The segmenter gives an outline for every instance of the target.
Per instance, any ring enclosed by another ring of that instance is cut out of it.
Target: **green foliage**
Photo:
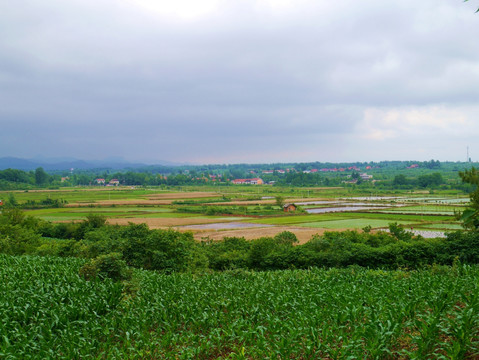
[[[43,208],[60,208],[64,207],[64,205],[68,203],[66,200],[62,199],[54,199],[50,197],[47,197],[38,201],[30,199],[26,201],[27,202],[22,205],[22,208],[28,209]]]
[[[23,223],[25,219],[25,215],[23,211],[17,208],[5,208],[2,212],[0,216],[0,224],[3,223],[13,225],[19,225]]]
[[[152,270],[162,270],[168,272],[187,270],[189,264],[193,258],[193,254],[191,250],[195,244],[191,233],[183,233],[171,229],[167,230],[154,230],[148,231],[146,237],[140,237],[130,238],[125,242],[123,250],[123,257],[127,263],[131,266]]]
[[[280,233],[273,237],[265,237],[248,241],[243,238],[227,238],[221,241],[196,242],[191,233],[184,233],[174,230],[150,230],[146,224],[131,224],[127,226],[107,225],[104,217],[91,214],[81,223],[66,223],[54,224],[26,216],[18,209],[6,209],[0,217],[0,252],[11,254],[30,254],[83,257],[91,259],[112,254],[121,254],[121,260],[131,267],[168,272],[199,272],[207,269],[218,270],[239,269],[272,270],[317,267],[345,267],[353,265],[366,266],[372,268],[388,268],[392,269],[400,267],[416,268],[429,264],[451,264],[455,256],[465,263],[479,263],[479,256],[475,255],[474,247],[478,232],[472,232],[467,236],[460,233],[450,233],[446,239],[424,239],[408,231],[396,223],[390,224],[388,232],[355,231],[327,232],[320,236],[316,235],[306,244],[298,245],[296,235],[287,231]]]
[[[15,195],[13,193],[9,193],[8,198],[6,205],[9,208],[13,208],[17,206],[18,205],[18,201],[16,199]]]
[[[277,196],[276,195],[275,200],[276,205],[282,209],[284,205],[284,197],[280,196]]]
[[[458,218],[463,222],[463,226],[467,229],[471,229],[478,230],[479,228],[479,172],[476,168],[472,167],[472,168],[463,172],[458,172],[463,182],[471,185],[475,186],[475,190],[470,193],[471,207],[470,209],[467,209],[463,212],[458,214]]]
[[[399,174],[394,177],[393,184],[394,186],[407,185],[409,182],[405,175],[403,174]]]
[[[86,220],[79,224],[79,226],[75,227],[73,236],[78,240],[83,239],[86,233],[93,230],[103,228],[106,224],[107,218],[103,215],[99,214],[91,213],[86,216]]]
[[[252,243],[244,238],[232,237],[226,237],[221,241],[212,242],[212,241],[203,242],[202,245],[204,251],[208,257],[209,267],[214,270],[222,270],[242,268],[248,268],[248,255],[251,244]]]
[[[392,235],[398,240],[404,241],[408,241],[412,239],[413,234],[407,231],[396,223],[390,223],[389,226],[389,230]]]
[[[445,182],[441,174],[442,173],[435,172],[435,173],[427,175],[420,175],[417,180],[419,186],[423,188],[429,187],[433,187],[438,186],[444,183]]]
[[[20,225],[5,224],[0,226],[0,253],[15,255],[33,254],[41,244],[40,237],[31,230]]]
[[[116,281],[130,280],[132,273],[122,258],[120,253],[108,253],[110,254],[100,255],[84,265],[79,270],[79,275],[87,280],[91,280],[97,278],[97,277],[103,280],[107,278]]]
[[[249,250],[248,263],[249,267],[253,269],[260,270],[285,269],[294,267],[295,259],[294,261],[295,254],[293,250],[293,243],[297,242],[296,235],[286,231],[277,235],[273,238],[269,237],[264,237],[251,241],[251,245]]]
[[[462,221],[463,227],[467,229],[475,229],[475,230],[479,229],[479,209],[467,209],[458,214],[458,219]]]
[[[49,180],[49,176],[44,170],[42,167],[40,167],[35,170],[35,183],[38,185],[42,185],[46,184]]]
[[[105,226],[107,220],[106,216],[99,214],[91,213],[86,216],[85,224],[91,229],[97,229],[102,227]]]
[[[368,233],[370,233],[372,229],[371,225],[368,225],[362,228],[363,232]]]
[[[298,240],[295,234],[289,231],[284,231],[274,236],[275,241],[281,244],[290,245],[294,244],[298,242]]]

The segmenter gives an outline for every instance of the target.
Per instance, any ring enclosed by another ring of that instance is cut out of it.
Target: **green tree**
[[[43,185],[48,182],[49,178],[49,176],[44,170],[42,167],[38,167],[35,171],[35,183],[38,185]]]
[[[435,173],[427,175],[422,175],[418,177],[417,181],[419,186],[424,188],[433,186],[437,186],[443,184],[444,180],[441,174],[436,172]]]
[[[458,218],[463,221],[463,226],[468,229],[479,229],[479,171],[473,167],[469,170],[465,170],[464,172],[458,172],[463,182],[476,186],[475,190],[470,193],[471,207],[458,214]]]
[[[274,238],[278,243],[283,244],[288,244],[290,245],[298,242],[297,236],[293,233],[289,231],[284,231],[280,233],[279,233],[274,236]]]
[[[8,198],[7,205],[9,208],[13,208],[17,206],[18,204],[18,203],[14,194],[13,193],[9,193]]]
[[[276,196],[275,198],[275,202],[277,206],[278,206],[282,209],[284,205],[284,198],[281,196]]]
[[[408,181],[405,175],[403,174],[399,174],[394,177],[393,184],[394,186],[403,185],[407,185],[408,183]]]

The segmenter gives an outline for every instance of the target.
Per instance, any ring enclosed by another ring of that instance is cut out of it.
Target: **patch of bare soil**
[[[273,237],[280,232],[287,231],[293,232],[298,238],[299,244],[303,244],[309,241],[314,234],[322,235],[326,231],[344,231],[347,229],[341,229],[329,230],[331,229],[306,228],[290,226],[279,226],[259,228],[240,229],[228,230],[194,230],[181,228],[185,225],[190,225],[214,223],[225,222],[231,222],[227,219],[208,219],[191,217],[193,218],[116,218],[108,219],[109,224],[127,225],[130,223],[139,224],[146,223],[150,229],[160,229],[175,228],[176,230],[193,232],[195,239],[199,241],[208,238],[212,240],[221,240],[225,237],[243,237],[248,240],[257,239],[261,237]]]
[[[328,230],[322,229],[312,229],[283,226],[278,226],[276,227],[256,228],[219,231],[193,231],[195,239],[200,240],[207,238],[214,240],[221,240],[225,237],[243,237],[248,240],[256,239],[262,237],[273,237],[280,232],[287,231],[293,232],[298,237],[299,244],[303,244],[309,241],[313,235],[317,234],[321,235]]]

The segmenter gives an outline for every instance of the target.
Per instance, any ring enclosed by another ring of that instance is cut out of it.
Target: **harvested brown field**
[[[326,231],[330,231],[332,230],[318,229],[311,229],[283,226],[277,226],[273,227],[245,229],[218,231],[193,231],[195,239],[200,240],[207,238],[214,240],[221,240],[225,237],[243,237],[248,240],[256,239],[262,237],[272,237],[281,232],[286,231],[293,232],[297,237],[299,241],[299,244],[303,244],[309,241],[313,235],[317,234],[321,235]]]
[[[292,231],[297,237],[300,244],[307,243],[315,233],[321,235],[326,231],[332,231],[327,229],[293,227],[291,226],[276,226],[260,228],[254,228],[227,230],[198,230],[184,229],[181,227],[186,225],[209,224],[232,221],[228,219],[212,219],[194,217],[190,218],[116,218],[108,219],[108,224],[128,225],[128,223],[141,224],[146,223],[150,229],[156,229],[175,228],[180,231],[192,231],[196,240],[201,240],[206,237],[208,237],[213,240],[220,240],[224,237],[243,237],[249,240],[256,239],[262,237],[272,237],[281,232],[286,231]]]

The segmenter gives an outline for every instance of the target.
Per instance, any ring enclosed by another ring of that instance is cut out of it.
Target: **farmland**
[[[449,193],[428,195],[423,192],[412,193],[408,191],[366,195],[343,187],[327,188],[295,188],[240,186],[205,186],[164,189],[156,187],[80,188],[68,188],[57,190],[20,191],[4,193],[4,197],[13,195],[18,203],[24,207],[27,214],[49,221],[59,222],[82,221],[91,213],[105,215],[111,224],[145,223],[158,230],[172,227],[181,231],[193,231],[197,240],[208,237],[219,239],[222,233],[228,236],[245,236],[249,238],[267,236],[287,230],[296,234],[301,242],[307,242],[315,232],[320,233],[331,230],[361,229],[370,226],[373,230],[387,228],[389,223],[397,223],[408,228],[423,229],[440,233],[450,229],[457,229],[459,225],[454,217],[454,213],[463,209],[468,199],[463,195]],[[301,208],[295,213],[283,213],[276,203],[275,197],[281,197],[285,203],[296,203]],[[61,202],[65,205],[55,208],[28,206],[29,203],[37,203],[43,199]]]
[[[131,284],[114,283],[110,280],[84,281],[77,273],[84,260],[27,256],[19,257],[0,255],[0,336],[0,358],[55,358],[59,359],[84,358],[219,359],[319,359],[366,358],[370,359],[403,358],[441,358],[456,359],[471,358],[478,352],[479,290],[479,267],[462,265],[407,271],[368,270],[363,268],[294,270],[271,272],[231,271],[203,275],[179,274],[168,275],[136,269]]]
[[[386,359],[433,358],[456,359],[475,358],[479,352],[478,322],[479,316],[479,237],[477,232],[452,232],[462,228],[454,214],[468,206],[468,197],[456,191],[421,191],[401,190],[372,193],[349,187],[215,186],[194,187],[84,187],[12,191],[0,194],[9,204],[0,216],[0,358],[235,359]],[[290,213],[282,211],[282,203],[294,203],[298,209]]]

